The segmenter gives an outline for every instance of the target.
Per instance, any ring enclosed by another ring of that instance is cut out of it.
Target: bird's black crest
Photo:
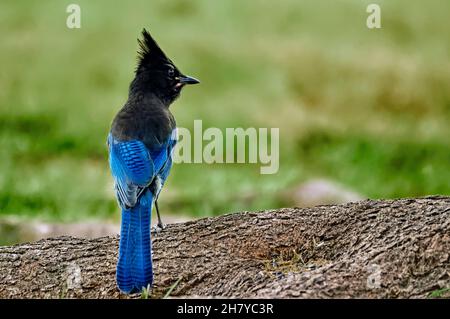
[[[157,63],[166,62],[172,63],[165,54],[152,37],[148,31],[144,28],[142,32],[142,39],[138,39],[138,41],[140,48],[138,52],[138,62],[137,71],[143,68],[150,67],[153,63]]]

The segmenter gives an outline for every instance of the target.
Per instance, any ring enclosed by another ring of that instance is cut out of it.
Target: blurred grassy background
[[[106,138],[112,118],[125,101],[136,61],[137,38],[143,26],[150,30],[165,51],[184,72],[202,80],[201,85],[186,89],[172,108],[179,126],[192,128],[194,119],[203,119],[203,127],[280,127],[280,169],[277,175],[259,175],[259,165],[236,165],[176,164],[161,196],[160,207],[163,212],[203,216],[241,210],[264,209],[286,205],[279,193],[316,177],[332,179],[369,198],[386,198],[450,193],[450,50],[448,17],[450,2],[435,0],[425,2],[395,1],[375,1],[382,7],[382,30],[369,30],[366,26],[366,5],[374,1],[341,0],[227,1],[98,1],[76,0],[82,11],[82,28],[71,30],[66,27],[66,6],[73,1],[49,1],[33,2],[2,0],[0,6],[0,215],[16,215],[52,221],[75,221],[89,218],[119,220],[107,163]]]

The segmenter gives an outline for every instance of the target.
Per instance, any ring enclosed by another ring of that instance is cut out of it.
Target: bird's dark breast
[[[173,116],[167,108],[155,107],[129,107],[125,106],[116,116],[112,124],[111,133],[117,139],[122,141],[139,140],[143,142],[149,150],[155,150],[162,146],[168,139],[171,135],[173,130],[177,125]]]

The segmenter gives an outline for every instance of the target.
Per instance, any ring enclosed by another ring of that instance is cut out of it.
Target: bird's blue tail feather
[[[122,209],[122,214],[121,233],[119,247],[119,258],[117,266],[116,278],[119,289],[125,293],[141,292],[143,287],[151,286],[153,279],[150,232],[152,201],[152,194],[148,189],[140,198],[136,206],[129,209]]]

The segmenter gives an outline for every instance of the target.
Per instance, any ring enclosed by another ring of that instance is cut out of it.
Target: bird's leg
[[[157,201],[157,198],[155,201],[155,206],[157,214],[158,221],[156,229],[158,232],[158,227],[159,229],[159,230],[163,230],[165,227],[165,226],[162,221],[160,216],[159,209]]]
[[[157,198],[155,201],[155,206],[157,214],[158,222],[158,224],[157,225],[162,228],[163,224],[160,216],[159,209],[157,201]]]

